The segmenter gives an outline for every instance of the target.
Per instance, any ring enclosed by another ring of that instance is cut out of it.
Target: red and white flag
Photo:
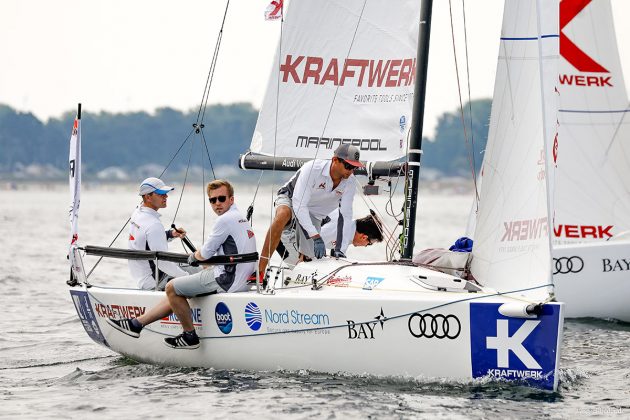
[[[282,18],[283,14],[283,0],[273,0],[267,7],[265,11],[265,20],[276,20]]]

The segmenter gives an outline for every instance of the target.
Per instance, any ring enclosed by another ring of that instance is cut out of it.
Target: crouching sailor
[[[138,318],[117,320],[109,318],[107,322],[115,329],[132,337],[139,337],[144,326],[175,313],[183,328],[183,333],[175,337],[169,337],[164,339],[166,345],[176,349],[194,349],[199,347],[200,342],[194,327],[189,304],[187,298],[215,293],[244,291],[248,289],[247,279],[255,269],[255,262],[205,268],[198,273],[173,279],[166,286],[166,298]],[[257,252],[254,235],[246,219],[234,204],[234,189],[226,180],[215,180],[208,184],[207,189],[210,205],[218,217],[208,238],[200,250],[189,256],[189,264],[197,266],[199,262],[216,255],[232,255]]]

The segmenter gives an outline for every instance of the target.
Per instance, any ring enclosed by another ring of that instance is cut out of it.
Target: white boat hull
[[[139,338],[130,337],[112,328],[106,321],[107,317],[122,318],[139,316],[165,296],[160,292],[92,287],[86,289],[72,289],[71,294],[87,332],[95,341],[135,360],[156,364],[253,370],[308,369],[316,371],[465,380],[487,377],[524,381],[528,385],[551,390],[556,389],[558,378],[559,344],[562,338],[563,305],[558,303],[544,304],[542,315],[531,318],[508,317],[498,313],[501,304],[517,302],[508,297],[482,293],[432,291],[413,285],[402,291],[409,279],[399,279],[402,271],[436,273],[425,269],[401,266],[368,266],[371,276],[359,276],[367,267],[347,267],[337,273],[335,286],[327,285],[318,290],[311,290],[310,285],[276,290],[273,295],[253,292],[213,295],[190,300],[194,321],[202,343],[197,350],[174,350],[164,345],[163,338],[181,333],[181,326],[174,317],[160,320],[146,327]],[[387,277],[386,271],[399,278]]]
[[[571,318],[586,317],[609,318],[630,322],[630,306],[628,302],[630,295],[630,241],[607,241],[609,242],[554,246],[554,278],[556,297],[566,303],[566,316]]]

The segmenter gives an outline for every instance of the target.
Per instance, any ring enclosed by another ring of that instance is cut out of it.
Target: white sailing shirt
[[[278,194],[285,194],[291,198],[293,211],[300,224],[310,237],[319,233],[311,221],[310,215],[321,221],[329,214],[338,208],[340,218],[338,226],[343,234],[344,242],[346,238],[352,241],[353,233],[350,237],[350,227],[352,219],[352,206],[356,187],[354,175],[340,181],[337,187],[333,189],[333,181],[330,175],[331,160],[323,160],[318,159],[305,163],[287,183],[279,189]]]
[[[128,248],[134,250],[168,251],[168,245],[165,230],[160,220],[161,215],[156,211],[148,207],[140,206],[133,212],[130,222]],[[137,284],[140,289],[150,290],[155,288],[155,262],[144,260],[129,260],[128,265],[132,278],[137,281]],[[175,263],[166,261],[158,261],[158,270],[173,277],[177,277],[184,276],[188,274]]]
[[[345,223],[347,226],[346,230],[347,234],[344,234],[339,248],[337,245],[339,239],[338,234],[338,225],[339,213],[338,211],[334,211],[327,216],[331,219],[322,226],[320,234],[325,244],[327,249],[335,249],[339,250],[345,254],[349,246],[353,241],[356,230],[356,220],[351,220]]]
[[[215,222],[208,238],[199,251],[202,257],[206,259],[216,255],[232,255],[256,252],[256,243],[254,234],[246,218],[242,216],[236,205],[232,204],[228,211],[219,216]],[[233,265],[218,265],[214,267],[215,279],[224,292],[236,292],[243,291],[248,288],[247,279],[256,269],[256,262],[250,262]]]

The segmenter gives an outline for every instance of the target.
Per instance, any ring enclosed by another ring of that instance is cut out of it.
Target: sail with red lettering
[[[560,244],[608,240],[630,230],[630,110],[617,45],[610,1],[606,0],[563,0],[560,6],[560,44],[559,83],[560,101],[558,146],[555,158],[555,193],[554,244]]]
[[[419,2],[415,0],[393,0],[385,2],[366,2],[362,0],[331,0],[326,2],[308,1],[293,1],[285,14],[281,38],[250,148],[252,152],[269,156],[304,158],[329,158],[341,143],[352,143],[361,149],[361,160],[378,161],[394,160],[405,156],[412,111],[418,29]]]
[[[550,204],[547,193],[555,188],[547,176],[546,160],[551,154],[557,127],[557,93],[555,85],[557,80],[558,32],[558,5],[554,2],[524,2],[517,0],[507,0],[505,5],[488,140],[484,158],[483,175],[473,251],[472,274],[485,285],[504,292],[522,290],[519,294],[532,298],[545,300],[551,290],[551,248],[549,232]]]

